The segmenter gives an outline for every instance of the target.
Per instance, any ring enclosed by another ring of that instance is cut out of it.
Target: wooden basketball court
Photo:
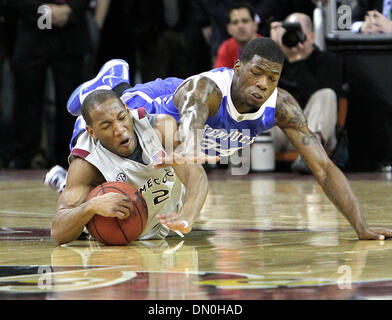
[[[358,241],[349,224],[327,199],[313,177],[306,177],[294,174],[250,174],[246,176],[231,176],[222,170],[209,173],[210,191],[206,205],[192,232],[183,238],[171,237],[164,241],[137,241],[125,247],[103,246],[92,240],[75,241],[67,245],[58,246],[50,239],[50,226],[58,194],[42,184],[45,171],[0,171],[0,299],[85,299],[198,300],[312,299],[392,299],[392,270],[389,265],[392,258],[392,241]],[[392,176],[386,173],[348,174],[353,188],[361,203],[369,225],[392,228]]]

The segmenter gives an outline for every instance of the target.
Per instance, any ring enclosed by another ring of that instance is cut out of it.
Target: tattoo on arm
[[[278,101],[275,112],[275,125],[278,125],[281,129],[288,128],[293,128],[298,130],[302,132],[302,145],[317,144],[321,144],[315,134],[310,131],[307,126],[307,121],[298,103],[292,95],[285,91],[280,89],[279,92]]]
[[[185,84],[180,90],[179,97],[175,97],[175,101],[180,114],[179,131],[181,143],[185,145],[187,149],[193,149],[195,142],[194,140],[200,132],[204,130],[205,123],[210,113],[210,104],[212,100],[216,105],[221,99],[221,94],[219,88],[210,79],[203,77],[198,77]]]
[[[320,144],[320,142],[316,136],[311,132],[308,133],[302,137],[302,141],[303,145],[308,145],[312,143],[316,144]]]
[[[301,130],[307,127],[307,122],[305,117],[298,103],[293,96],[286,91],[279,89],[278,99],[275,111],[275,125],[276,125],[282,128],[287,128],[291,127]]]

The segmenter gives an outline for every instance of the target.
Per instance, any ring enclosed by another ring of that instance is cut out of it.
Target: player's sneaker
[[[44,184],[55,190],[60,193],[61,193],[65,186],[66,180],[67,171],[62,167],[58,165],[56,165],[47,173],[44,180]]]
[[[86,131],[86,123],[83,117],[84,116],[79,116],[75,122],[75,123],[71,139],[69,146],[71,152],[76,144],[77,140],[81,134],[85,131]]]
[[[104,64],[95,78],[84,83],[77,87],[73,92],[68,100],[67,104],[67,108],[70,113],[75,116],[79,116],[81,113],[81,106],[84,100],[88,94],[95,90],[102,89],[112,89],[121,83],[129,83],[129,67],[128,63],[123,60],[119,59],[112,59]]]

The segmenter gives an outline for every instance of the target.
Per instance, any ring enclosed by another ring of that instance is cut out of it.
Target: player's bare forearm
[[[121,219],[126,219],[132,210],[133,204],[125,195],[114,193],[109,193],[93,198],[88,201],[86,199],[91,190],[97,185],[105,181],[103,177],[95,167],[83,159],[77,158],[72,161],[68,171],[66,186],[59,198],[57,205],[56,212],[52,220],[51,235],[54,241],[59,244],[67,243],[77,239],[82,232],[84,227],[91,219],[96,214],[108,217],[115,217]]]
[[[160,222],[166,225],[171,229],[180,231],[183,233],[187,233],[191,231],[193,222],[199,215],[206,200],[208,192],[208,181],[206,173],[201,165],[174,165],[173,167],[178,177],[185,186],[186,192],[183,206],[182,207],[179,212],[175,212],[163,213],[158,215]]]
[[[120,219],[124,219],[128,218],[133,209],[133,204],[126,195],[110,192],[93,198],[85,202],[87,196],[93,187],[91,186],[79,186],[71,188],[66,187],[62,193],[59,199],[57,210],[52,222],[52,237],[58,244],[66,243],[75,240],[82,232],[84,227],[96,213],[105,217],[114,217]]]
[[[361,210],[359,202],[352,190],[347,179],[341,171],[330,160],[324,173],[322,176],[317,177],[319,183],[322,187],[325,193],[331,201],[348,220],[360,238],[367,228],[366,222]]]
[[[206,173],[201,165],[195,166],[189,166],[188,164],[189,169],[186,174],[184,178],[184,184],[186,188],[186,192],[183,206],[181,210],[187,217],[191,223],[198,217],[205,203],[208,192],[208,179]]]
[[[279,126],[285,133],[312,171],[329,199],[336,207],[348,220],[360,238],[367,228],[366,222],[360,208],[359,202],[352,190],[345,176],[328,157],[324,149],[315,135],[310,130],[307,126],[306,118],[295,99],[285,91],[280,89],[278,101],[276,109],[275,124]]]
[[[82,232],[84,227],[91,219],[95,213],[94,213],[89,202],[83,203],[86,195],[86,192],[74,190],[67,190],[67,187],[60,196],[55,215],[52,220],[51,233],[52,238],[56,243],[61,244],[67,243],[77,239]],[[69,198],[73,198],[71,205],[69,202]]]
[[[195,151],[195,147],[198,145],[197,140],[204,130],[204,126],[208,116],[216,113],[215,109],[219,107],[222,97],[222,95],[218,87],[209,79],[205,77],[197,77],[182,85],[182,86],[174,96],[174,102],[179,111],[180,116],[179,129],[181,147],[181,151],[185,154],[193,154]]]
[[[184,202],[181,212],[183,212],[189,220],[189,222],[193,222],[199,214],[205,202],[208,192],[208,179],[206,173],[201,165],[178,165],[174,167],[176,173],[179,178],[183,183],[185,185],[186,191]]]

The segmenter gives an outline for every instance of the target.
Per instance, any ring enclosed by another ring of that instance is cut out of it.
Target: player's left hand
[[[186,234],[190,232],[192,228],[191,223],[190,221],[186,220],[182,214],[177,212],[172,212],[168,213],[165,213],[157,215],[157,218],[161,221],[159,222],[165,225],[170,229],[172,230],[179,231],[184,234]]]
[[[366,229],[365,230],[365,231],[358,235],[359,239],[362,240],[383,240],[388,238],[392,238],[392,230],[383,228],[374,227],[370,227]]]

